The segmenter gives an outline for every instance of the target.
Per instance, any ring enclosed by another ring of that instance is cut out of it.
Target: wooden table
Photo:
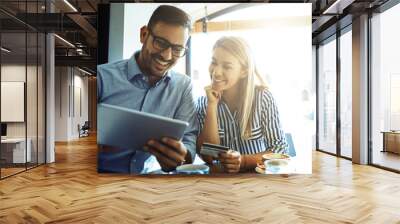
[[[268,172],[264,174],[278,174],[286,176],[288,174],[292,174],[296,173],[296,169],[297,163],[296,157],[291,157],[287,168],[283,169],[279,172],[275,173],[272,173]],[[215,165],[211,165],[205,164],[210,167],[209,172],[209,174],[214,175],[227,174],[229,173],[225,173],[222,167],[218,165],[214,164]],[[177,174],[176,171],[169,172],[169,173],[161,171],[162,170],[158,170],[147,173],[149,174],[160,174],[177,175],[181,175],[181,174]],[[242,173],[251,173],[258,174],[255,169],[254,169],[243,172],[239,172]],[[184,175],[192,175],[190,174],[182,174]],[[197,175],[199,174],[194,174]]]

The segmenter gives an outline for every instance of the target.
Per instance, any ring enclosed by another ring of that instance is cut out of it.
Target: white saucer
[[[256,167],[255,170],[257,173],[262,174],[281,174],[279,173],[273,173],[269,171],[262,169],[258,167]]]
[[[295,169],[293,167],[287,166],[289,167],[286,167],[282,169],[277,172],[272,172],[265,169],[260,169],[262,168],[256,167],[255,170],[256,172],[262,174],[288,174],[295,173]]]

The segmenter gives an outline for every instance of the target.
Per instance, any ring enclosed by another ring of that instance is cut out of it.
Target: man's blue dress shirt
[[[170,70],[166,73],[162,79],[152,86],[148,85],[147,76],[142,73],[136,61],[138,53],[137,51],[130,59],[99,65],[97,71],[98,99],[98,103],[105,103],[160,115],[171,118],[187,121],[189,125],[182,140],[193,160],[196,153],[196,139],[198,131],[198,125],[196,116],[195,103],[192,93],[192,84],[189,77]],[[119,149],[111,151],[101,150],[98,156],[98,172],[105,172],[132,173],[145,173],[151,170],[153,166],[160,167],[154,156],[149,153],[134,149]],[[158,128],[156,127],[142,127],[145,128]]]

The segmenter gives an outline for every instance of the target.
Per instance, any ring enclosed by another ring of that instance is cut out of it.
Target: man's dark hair
[[[177,25],[182,26],[190,31],[191,27],[191,20],[188,14],[183,11],[180,9],[173,6],[167,5],[161,5],[154,11],[148,23],[148,28],[151,29],[159,22],[163,22],[172,25]]]

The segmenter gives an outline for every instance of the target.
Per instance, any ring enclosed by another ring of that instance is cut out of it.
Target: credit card
[[[217,157],[219,156],[219,153],[223,152],[227,152],[229,149],[229,147],[208,143],[203,143],[202,148],[201,146],[200,154],[205,155],[211,156],[216,158]]]

